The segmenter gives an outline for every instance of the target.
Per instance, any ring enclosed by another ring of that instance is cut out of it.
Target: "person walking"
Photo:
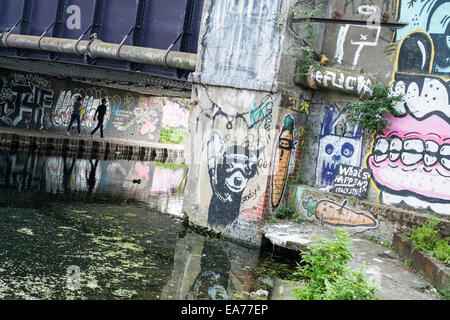
[[[94,116],[94,120],[98,120],[98,125],[90,134],[92,137],[99,128],[102,140],[104,137],[103,131],[104,127],[104,118],[107,111],[107,107],[106,105],[107,101],[104,97],[104,99],[102,99],[102,104],[98,106]]]
[[[75,120],[77,121],[77,127],[79,136],[83,136],[83,134],[81,131],[81,117],[80,115],[82,107],[81,100],[82,102],[82,97],[80,96],[78,96],[74,105],[69,126],[67,130],[67,135],[70,136],[71,134],[71,132],[72,126]]]

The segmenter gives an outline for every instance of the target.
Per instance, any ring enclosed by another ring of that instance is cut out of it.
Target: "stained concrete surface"
[[[351,237],[353,241],[352,251],[354,255],[349,264],[352,269],[356,269],[364,264],[368,278],[376,282],[378,286],[376,297],[381,300],[440,300],[439,296],[432,288],[429,282],[419,274],[407,268],[405,260],[402,259],[398,253],[382,245],[352,234]],[[281,222],[266,224],[264,228],[264,236],[271,241],[274,245],[294,250],[305,250],[308,245],[315,243],[315,239],[319,236],[326,239],[335,238],[334,232],[332,228],[315,223],[309,222],[298,223],[281,221]],[[278,299],[292,299],[289,294],[278,295]],[[292,287],[292,284],[285,284],[285,286]]]

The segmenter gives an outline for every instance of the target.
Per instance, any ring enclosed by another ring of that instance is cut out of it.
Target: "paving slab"
[[[432,290],[426,289],[421,291],[420,288],[431,288],[430,283],[420,275],[407,267],[404,259],[396,252],[378,243],[360,237],[356,234],[350,234],[353,241],[352,251],[354,255],[349,264],[352,269],[356,269],[364,263],[366,272],[369,278],[377,283],[379,288],[375,297],[381,300],[439,300],[440,296]],[[264,235],[274,245],[294,250],[306,250],[308,245],[313,244],[318,236],[327,239],[335,239],[334,232],[332,228],[311,222],[297,223],[296,222],[284,222],[269,223],[264,226]]]

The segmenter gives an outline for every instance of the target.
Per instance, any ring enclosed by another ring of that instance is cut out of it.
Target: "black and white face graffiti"
[[[209,207],[208,224],[218,226],[225,227],[233,222],[239,213],[242,195],[250,179],[256,175],[258,158],[262,150],[251,151],[246,147],[235,145],[229,147],[219,134],[215,132],[208,144],[208,168],[213,195]]]

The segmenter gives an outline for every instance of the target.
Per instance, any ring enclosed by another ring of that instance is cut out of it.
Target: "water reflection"
[[[191,300],[226,300],[235,297],[243,292],[250,292],[255,286],[256,279],[250,271],[257,266],[259,254],[259,250],[242,246],[236,243],[217,239],[211,239],[189,231],[184,237],[178,240],[175,248],[174,265],[171,278],[162,291],[162,299]]]
[[[157,162],[151,162],[120,160],[79,159],[72,157],[63,157],[45,156],[33,154],[18,155],[14,154],[0,154],[0,186],[3,190],[3,201],[11,201],[10,197],[4,195],[18,194],[24,190],[35,193],[43,193],[55,195],[75,195],[88,197],[114,197],[117,201],[124,200],[134,200],[145,201],[150,207],[166,213],[181,215],[182,193],[187,172],[187,167],[183,165]]]
[[[248,248],[237,243],[198,234],[187,228],[174,214],[181,214],[186,167],[167,163],[120,160],[82,159],[74,157],[12,154],[3,153],[0,158],[0,299],[196,299],[244,299],[249,297],[241,295],[262,288],[270,290],[271,282],[264,273],[276,268],[277,264],[255,248]],[[67,269],[76,265],[80,270],[80,290],[70,290],[67,286]]]

